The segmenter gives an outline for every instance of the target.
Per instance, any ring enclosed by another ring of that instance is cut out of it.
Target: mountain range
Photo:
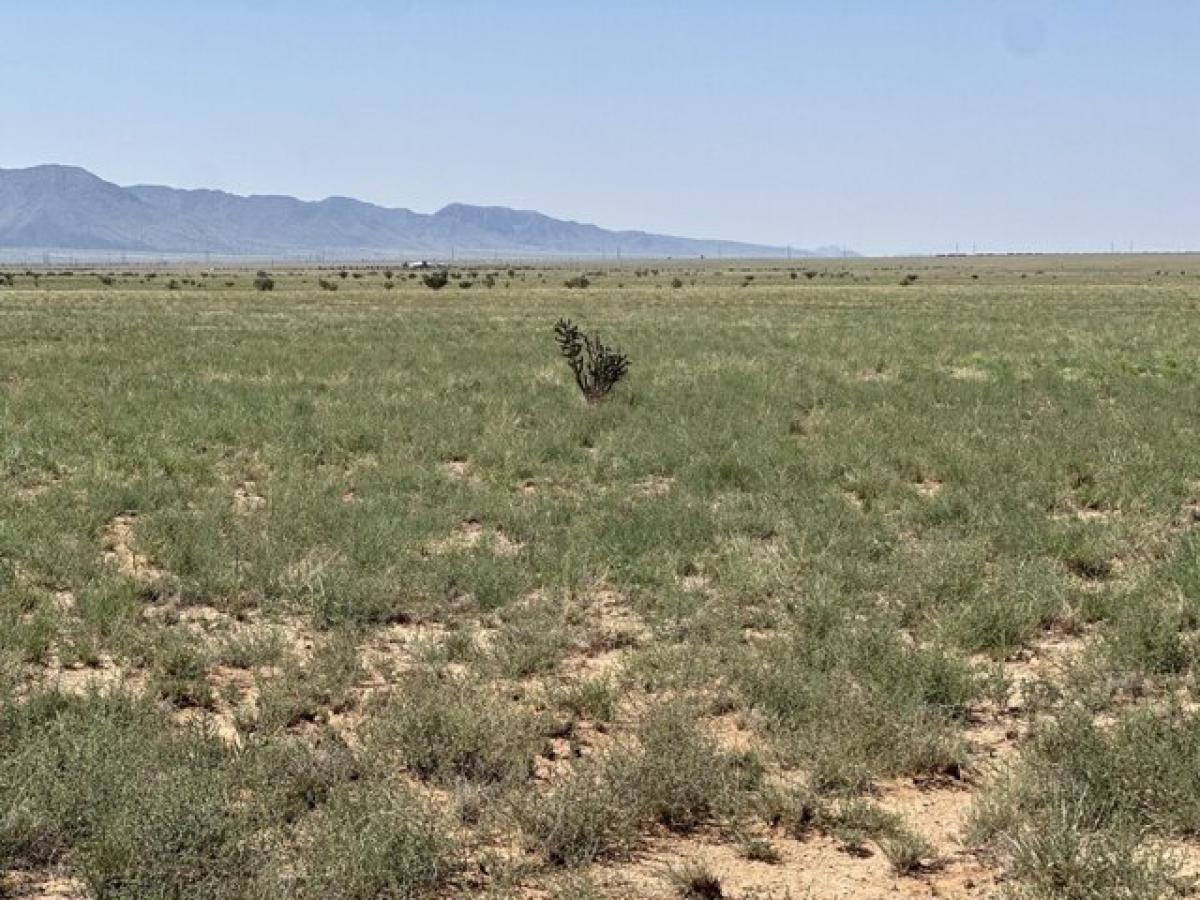
[[[239,195],[208,189],[187,190],[153,185],[118,186],[76,166],[41,165],[22,169],[0,169],[0,248],[170,254],[210,253],[225,256],[316,256],[345,259],[361,256],[542,255],[547,256],[600,255],[638,257],[731,257],[840,256],[848,254],[837,246],[806,250],[722,240],[703,240],[632,231],[611,231],[589,224],[557,219],[533,211],[453,203],[431,214],[381,206],[341,196],[311,202],[284,195]]]

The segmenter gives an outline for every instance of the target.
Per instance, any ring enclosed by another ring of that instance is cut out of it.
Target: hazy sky
[[[1001,0],[769,2],[554,0],[387,2],[380,0],[0,0],[0,168],[54,162],[79,164],[116,183],[155,183],[318,198],[336,193],[428,213],[451,201],[513,205],[608,226],[804,246],[837,242],[866,252],[1027,249],[1200,248],[1200,3],[1189,0],[1006,2]]]

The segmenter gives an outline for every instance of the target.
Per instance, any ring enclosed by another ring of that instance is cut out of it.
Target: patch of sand
[[[911,898],[989,898],[997,896],[998,872],[987,867],[969,853],[950,855],[937,870],[913,878],[895,874],[883,853],[873,852],[868,856],[855,856],[844,851],[838,841],[819,835],[800,841],[779,833],[766,836],[780,856],[778,864],[746,860],[736,844],[720,842],[713,835],[670,836],[653,839],[630,860],[598,866],[591,872],[606,897],[632,897],[664,900],[681,896],[673,875],[691,863],[711,872],[719,880],[723,897],[762,900],[798,900],[802,898],[852,898],[866,900],[888,897]]]
[[[234,510],[239,514],[246,515],[266,506],[266,498],[259,493],[255,482],[249,480],[241,483],[234,491]]]
[[[522,543],[513,539],[497,528],[486,527],[478,519],[467,519],[460,523],[450,535],[443,539],[431,542],[427,546],[428,552],[437,555],[464,550],[473,550],[485,545],[495,555],[509,557],[517,555],[523,547]]]
[[[124,574],[143,582],[149,583],[160,580],[164,574],[163,570],[151,561],[149,557],[135,549],[136,538],[135,531],[136,516],[132,514],[122,514],[113,518],[103,530],[102,535],[104,550],[104,559],[115,566]]]

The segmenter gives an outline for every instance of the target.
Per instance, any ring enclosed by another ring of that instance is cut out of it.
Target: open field
[[[274,290],[255,291],[253,271],[20,274],[0,294],[0,896],[244,898],[499,897],[1158,897],[1189,893],[1200,855],[1200,256],[1116,256],[666,263],[471,269],[436,293],[397,269],[274,272]],[[631,355],[632,372],[605,404],[583,405],[552,340],[560,315],[596,329]],[[589,288],[562,286],[587,268]]]

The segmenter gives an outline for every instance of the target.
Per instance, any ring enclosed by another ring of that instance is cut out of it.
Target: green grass
[[[855,828],[828,813],[894,778],[984,777],[971,729],[1005,694],[1005,671],[1053,637],[1082,648],[1049,683],[1022,684],[1035,737],[1022,742],[1011,778],[987,783],[986,833],[1019,893],[1120,890],[1148,897],[1172,876],[1154,841],[1193,836],[1200,788],[1186,777],[1191,718],[1164,710],[1200,688],[1198,530],[1200,407],[1200,264],[1192,257],[1014,258],[643,264],[587,269],[588,288],[562,288],[586,267],[462,270],[475,289],[432,291],[401,273],[273,272],[274,291],[254,291],[252,272],[23,276],[0,292],[0,871],[66,871],[99,896],[408,896],[473,890],[489,841],[525,839],[547,872],[620,856],[659,831],[729,830],[756,816],[798,835]],[[552,324],[566,316],[630,354],[632,372],[603,405],[585,406],[553,344]],[[900,874],[921,871],[930,850],[915,833],[868,830]],[[750,723],[751,755],[721,745],[707,729],[727,713]],[[806,792],[767,815],[774,776],[798,776]],[[1122,862],[1071,869],[1074,852]],[[129,525],[129,547],[113,547],[117,519]],[[92,680],[124,691],[79,696]],[[1054,817],[1100,798],[1083,819]],[[453,828],[429,809],[458,809]],[[1040,832],[1005,818],[1020,809]],[[202,725],[221,721],[233,746]]]

